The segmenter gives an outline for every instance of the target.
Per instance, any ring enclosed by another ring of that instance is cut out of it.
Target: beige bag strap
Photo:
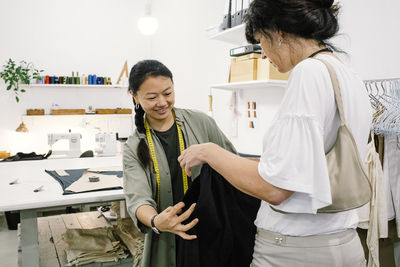
[[[339,113],[339,114],[341,121],[341,125],[345,125],[346,123],[344,115],[342,98],[340,89],[339,84],[336,73],[330,63],[329,63],[325,60],[315,58],[318,60],[322,62],[327,68],[330,75],[334,91],[335,98]]]

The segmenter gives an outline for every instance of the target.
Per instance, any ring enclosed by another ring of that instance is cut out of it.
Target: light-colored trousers
[[[352,229],[337,233],[325,235],[318,235],[302,237],[280,235],[280,234],[258,228],[257,231],[253,256],[251,267],[362,267],[366,267],[366,262],[362,246],[356,230]]]

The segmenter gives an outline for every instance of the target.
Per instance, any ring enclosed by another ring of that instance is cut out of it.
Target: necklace
[[[145,120],[144,124],[146,132],[146,140],[147,138],[149,148],[153,163],[156,174],[157,188],[157,203],[160,204],[160,172],[156,154],[154,144],[152,138],[147,120]],[[177,126],[178,136],[179,141],[180,153],[181,154],[184,149],[184,143],[182,131],[178,123],[175,122]],[[183,184],[184,194],[185,194],[188,188],[188,180],[186,172],[182,168],[182,174]]]
[[[319,53],[324,52],[333,52],[332,49],[326,47],[326,48],[321,49],[311,54],[308,58],[312,58],[313,57]]]

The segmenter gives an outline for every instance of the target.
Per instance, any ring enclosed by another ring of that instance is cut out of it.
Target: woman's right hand
[[[189,218],[194,210],[196,203],[192,204],[183,214],[182,210],[185,205],[182,201],[176,204],[176,205],[168,207],[154,218],[154,224],[159,231],[164,232],[170,232],[180,236],[184,239],[188,240],[192,240],[198,237],[195,235],[189,235],[185,232],[192,228],[198,223],[199,219],[197,218],[193,219],[192,221],[187,224],[183,224],[183,220],[184,221]]]

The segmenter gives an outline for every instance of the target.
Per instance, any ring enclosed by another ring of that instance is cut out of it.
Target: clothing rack
[[[389,79],[364,80],[364,84],[369,95],[372,107],[376,110],[373,116],[373,120],[372,129],[375,134],[384,135],[400,135],[400,78],[393,78]]]

